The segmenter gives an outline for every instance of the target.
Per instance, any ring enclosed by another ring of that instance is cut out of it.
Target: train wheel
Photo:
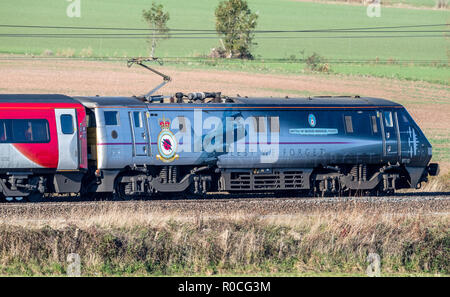
[[[118,201],[126,201],[135,200],[136,198],[136,196],[134,195],[130,195],[125,193],[127,192],[126,188],[131,186],[129,184],[121,183],[120,182],[117,186],[117,192],[116,190],[117,195],[116,196]]]
[[[92,200],[97,201],[107,201],[113,199],[113,194],[110,192],[98,192],[100,193],[96,193],[92,196]]]

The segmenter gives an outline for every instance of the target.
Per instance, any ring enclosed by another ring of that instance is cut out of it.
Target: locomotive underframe
[[[313,168],[233,169],[229,168],[225,169],[210,166],[196,167],[181,166],[141,167],[126,168],[122,171],[102,171],[100,176],[97,180],[97,185],[90,191],[97,191],[113,192],[120,198],[126,200],[144,196],[150,197],[162,193],[180,193],[198,195],[202,195],[208,192],[275,192],[282,191],[301,192],[306,190],[315,195],[342,195],[356,191],[373,194],[390,193],[397,189],[411,187],[412,181],[407,168],[399,164],[382,166],[358,164],[359,165],[324,166]],[[419,182],[426,181],[427,171],[422,168],[420,172]]]
[[[28,197],[30,201],[40,197],[45,193],[75,193],[79,192],[83,194],[112,193],[121,199],[127,200],[145,196],[150,197],[162,193],[180,193],[196,195],[203,195],[209,192],[249,192],[308,191],[315,196],[342,195],[359,191],[363,194],[370,194],[391,193],[396,189],[416,187],[422,182],[426,183],[430,168],[406,167],[400,164],[379,166],[362,164],[352,165],[347,165],[320,166],[316,168],[286,168],[248,169],[218,168],[214,166],[191,167],[187,166],[142,166],[128,167],[122,170],[98,170],[87,175],[81,172],[41,173],[33,172],[6,172],[0,175],[0,192],[3,197]]]
[[[5,172],[4,174],[0,174],[0,197],[15,197],[26,198],[29,200],[40,200],[44,194],[49,193],[63,194],[64,193],[75,193],[80,192],[82,184],[83,173],[82,171],[68,172],[60,172],[56,173],[45,170],[41,172],[25,171]]]

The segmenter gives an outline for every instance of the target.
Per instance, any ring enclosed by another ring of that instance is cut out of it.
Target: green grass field
[[[383,8],[379,18],[369,18],[366,14],[366,6],[335,5],[278,0],[249,0],[250,7],[259,13],[259,30],[275,30],[346,28],[388,26],[396,26],[446,23],[450,17],[450,10],[423,10],[415,9]],[[358,38],[320,39],[310,37],[331,36],[318,33],[310,33],[296,36],[306,37],[297,39],[266,39],[256,38],[257,45],[254,51],[255,55],[265,58],[283,58],[295,55],[304,50],[306,54],[317,52],[330,59],[381,59],[420,60],[447,60],[448,43],[442,33],[434,34],[440,36],[433,38],[384,38],[362,39]],[[152,2],[140,0],[132,3],[116,0],[81,1],[81,18],[69,18],[66,14],[67,1],[43,1],[19,0],[17,1],[2,1],[0,13],[1,24],[77,26],[146,28],[140,12]],[[57,39],[35,38],[2,38],[0,40],[0,51],[4,52],[41,54],[45,49],[57,50],[71,47],[78,53],[84,48],[92,47],[94,56],[128,56],[145,55],[147,51],[146,41],[141,39]],[[184,1],[166,0],[162,2],[171,16],[169,28],[196,29],[214,29],[214,10],[219,0],[202,0]],[[209,52],[210,48],[220,44],[218,39],[171,39],[162,42],[157,50],[158,56],[190,56]],[[43,30],[1,28],[0,33],[43,33]],[[45,30],[46,33],[62,33],[57,30]],[[83,31],[71,31],[78,34]]]
[[[433,37],[357,38],[341,38],[348,36],[362,36],[368,33],[279,33],[271,35],[296,36],[300,38],[292,39],[268,39],[262,37],[270,34],[256,36],[253,52],[258,59],[283,58],[293,58],[302,59],[316,52],[328,60],[334,73],[380,76],[442,83],[448,85],[448,61],[450,53],[450,42],[443,32],[396,33],[386,32],[382,33],[369,33],[369,35],[396,36],[424,35]],[[381,17],[367,17],[365,6],[301,2],[289,0],[248,0],[251,9],[259,14],[257,30],[292,30],[404,26],[448,23],[450,19],[450,10],[413,9],[382,7]],[[0,24],[56,26],[115,27],[147,28],[142,18],[142,9],[150,7],[151,1],[137,0],[131,3],[117,0],[101,0],[81,1],[81,18],[70,18],[65,14],[69,2],[46,0],[39,1],[25,0],[3,1],[0,5]],[[0,53],[41,55],[45,51],[49,51],[58,56],[122,57],[143,56],[148,55],[148,45],[145,39],[67,38],[18,38],[0,36]],[[191,29],[214,29],[215,23],[214,10],[220,0],[195,0],[189,1],[161,0],[171,17],[168,24],[170,28]],[[198,57],[208,54],[210,49],[219,45],[219,39],[214,33],[211,39],[179,39],[173,38],[160,42],[155,55],[162,57]],[[263,62],[263,67],[245,64],[240,66],[226,64],[222,68],[231,70],[238,69],[256,70],[260,68],[271,71],[295,73],[303,70],[304,66],[298,63],[278,65],[274,63]],[[126,31],[70,30],[0,27],[0,34],[15,33],[129,33]],[[377,59],[384,61],[388,60],[398,62],[391,65],[368,65],[364,61]],[[408,30],[445,30],[446,27],[423,27],[421,28],[404,28]],[[409,0],[401,2],[420,6],[430,0]],[[355,64],[345,64],[335,61],[340,59],[351,61],[363,61]]]

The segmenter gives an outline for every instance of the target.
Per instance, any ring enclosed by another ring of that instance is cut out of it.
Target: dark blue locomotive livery
[[[23,190],[15,195],[34,197],[50,192],[65,193],[79,191],[83,194],[113,193],[121,199],[133,199],[139,197],[153,197],[159,193],[182,193],[198,195],[208,192],[270,192],[285,191],[317,195],[341,195],[389,193],[402,188],[416,188],[430,176],[438,174],[438,164],[430,164],[433,149],[425,136],[403,106],[385,99],[354,97],[265,98],[224,97],[217,93],[195,93],[187,95],[178,92],[174,97],[167,98],[155,96],[148,99],[132,97],[73,97],[86,110],[88,169],[81,168],[64,175],[66,181],[57,187],[50,185],[51,181],[43,182],[39,189],[30,186],[28,191]],[[46,177],[35,173],[20,182],[25,185],[28,180]],[[8,168],[2,171],[14,176],[15,168]],[[5,181],[3,193],[13,193]],[[11,180],[10,176],[3,175],[3,181]]]
[[[135,149],[129,155],[125,155],[124,166],[107,165],[98,167],[109,180],[104,183],[109,187],[100,186],[101,191],[115,191],[120,197],[127,199],[137,195],[152,195],[159,192],[190,192],[198,194],[210,191],[299,191],[303,190],[322,195],[343,195],[357,191],[367,193],[391,192],[396,189],[416,187],[427,180],[427,176],[437,174],[437,164],[428,165],[432,155],[431,145],[403,106],[384,99],[352,97],[320,97],[280,99],[274,98],[233,98],[216,96],[208,101],[191,94],[187,103],[178,92],[178,97],[167,100],[154,96],[150,102],[143,102],[145,111],[139,119],[129,114],[132,127],[146,127],[137,139],[135,131],[129,145]],[[117,137],[117,143],[104,143],[103,148],[106,156],[114,155],[113,150],[125,149],[129,133],[123,132],[123,138]],[[102,114],[97,111],[97,129],[102,126]],[[108,113],[109,108],[99,105],[94,109]],[[140,159],[130,160],[127,156],[135,155],[141,151]],[[122,98],[108,98],[109,105]],[[122,111],[126,122],[127,111]],[[105,139],[113,139],[105,133]]]

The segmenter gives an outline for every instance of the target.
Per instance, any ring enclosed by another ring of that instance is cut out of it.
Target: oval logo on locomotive
[[[309,114],[308,119],[309,124],[311,127],[315,127],[316,125],[316,118],[313,114]]]
[[[164,162],[171,162],[180,157],[176,154],[177,148],[177,143],[176,138],[172,131],[170,131],[170,121],[164,118],[158,122],[161,128],[161,131],[158,136],[158,149],[159,155],[156,156],[156,158]]]

